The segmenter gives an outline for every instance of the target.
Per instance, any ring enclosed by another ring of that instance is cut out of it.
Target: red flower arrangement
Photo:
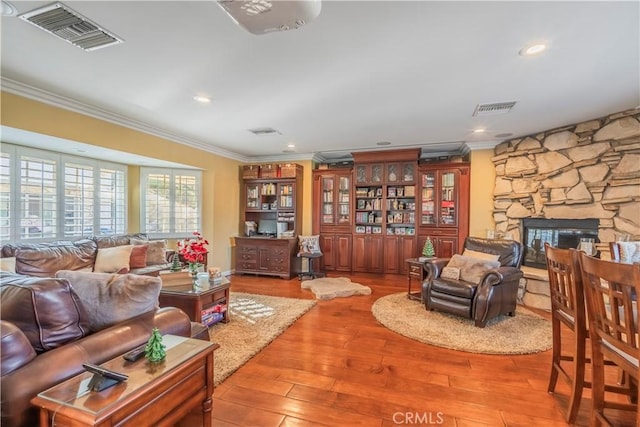
[[[205,239],[204,239],[200,233],[196,231],[197,232],[193,232],[194,238],[187,238],[177,243],[178,252],[185,262],[192,264],[201,264],[204,262],[205,256],[208,252],[207,245],[210,243]]]

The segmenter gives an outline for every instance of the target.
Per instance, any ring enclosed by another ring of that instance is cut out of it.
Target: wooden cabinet
[[[338,271],[351,272],[352,242],[352,236],[349,234],[320,234],[320,244],[323,255],[321,259],[321,269],[327,271]]]
[[[234,240],[236,240],[236,274],[256,274],[276,276],[283,278],[290,279],[299,270],[297,256],[297,238],[279,238],[239,237]]]
[[[273,164],[243,166],[241,170],[243,194],[241,201],[241,237],[236,238],[235,261],[236,274],[262,274],[290,278],[299,271],[299,261],[297,257],[297,235],[301,233],[302,197],[302,166],[294,164],[279,165]],[[256,236],[252,237],[248,236],[247,223],[254,223]]]
[[[446,164],[420,165],[420,179],[419,226],[418,230],[420,250],[422,248],[427,237],[431,237],[436,257],[449,257],[457,253],[461,253],[464,240],[468,235],[469,229],[469,193],[470,179],[468,163],[452,163]]]
[[[314,170],[313,220],[313,233],[320,235],[322,252],[321,269],[329,271],[348,271],[402,274],[409,274],[407,259],[419,257],[427,237],[431,238],[437,257],[448,257],[460,252],[469,229],[469,163],[419,163],[420,149],[386,151],[353,153],[354,162],[353,169]]]
[[[353,235],[353,246],[352,267],[353,271],[360,272],[380,273],[384,272],[383,258],[384,244],[383,236],[363,235]]]
[[[418,252],[416,244],[417,242],[414,236],[409,237],[401,236],[386,236],[384,246],[384,272],[394,274],[407,274],[409,266],[406,262],[407,259],[415,257]]]
[[[351,272],[352,244],[352,172],[350,168],[330,170],[317,170],[313,172],[313,184],[314,188],[313,201],[313,234],[320,235],[320,245],[323,255],[319,260],[321,271],[338,271]]]

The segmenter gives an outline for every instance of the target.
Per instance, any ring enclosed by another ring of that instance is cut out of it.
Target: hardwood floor
[[[213,426],[303,426],[320,425],[343,426],[441,425],[446,426],[566,426],[563,416],[567,403],[568,390],[563,380],[559,380],[556,396],[546,392],[551,358],[550,351],[531,355],[503,356],[466,353],[427,345],[401,336],[378,324],[370,311],[372,303],[382,296],[406,290],[406,277],[397,275],[360,275],[351,276],[352,280],[371,287],[372,295],[321,301],[263,350],[216,388],[214,395]],[[298,279],[287,280],[250,276],[231,276],[232,291],[312,299],[311,291],[301,289]],[[576,425],[589,425],[590,393],[586,389]],[[620,414],[620,425],[634,425],[633,418]]]

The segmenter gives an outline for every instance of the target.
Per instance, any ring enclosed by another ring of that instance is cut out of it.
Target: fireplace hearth
[[[581,239],[586,238],[594,239],[595,242],[599,242],[598,235],[599,219],[559,219],[525,218],[523,221],[523,243],[525,250],[523,265],[531,267],[546,269],[546,259],[544,253],[544,245],[546,241],[552,246],[560,248],[578,248]]]

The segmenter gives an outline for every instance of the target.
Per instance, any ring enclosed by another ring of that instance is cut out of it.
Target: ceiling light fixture
[[[487,131],[483,128],[478,128],[473,130],[473,133],[478,134],[486,132]]]
[[[378,141],[380,142],[376,142],[376,145],[380,146],[384,146],[391,145],[391,142],[387,141]]]
[[[321,12],[321,0],[289,1],[267,0],[218,0],[218,4],[233,20],[237,24],[253,34],[260,35],[272,32],[299,28],[315,19]]]
[[[291,143],[290,143],[286,146],[289,148],[295,148],[295,144]]]
[[[519,55],[524,56],[530,56],[538,54],[542,52],[546,49],[546,45],[544,44],[532,44],[534,45],[530,45],[523,48],[519,51]]]
[[[207,96],[199,95],[195,95],[193,98],[195,101],[200,103],[207,104],[211,102],[211,98]]]

